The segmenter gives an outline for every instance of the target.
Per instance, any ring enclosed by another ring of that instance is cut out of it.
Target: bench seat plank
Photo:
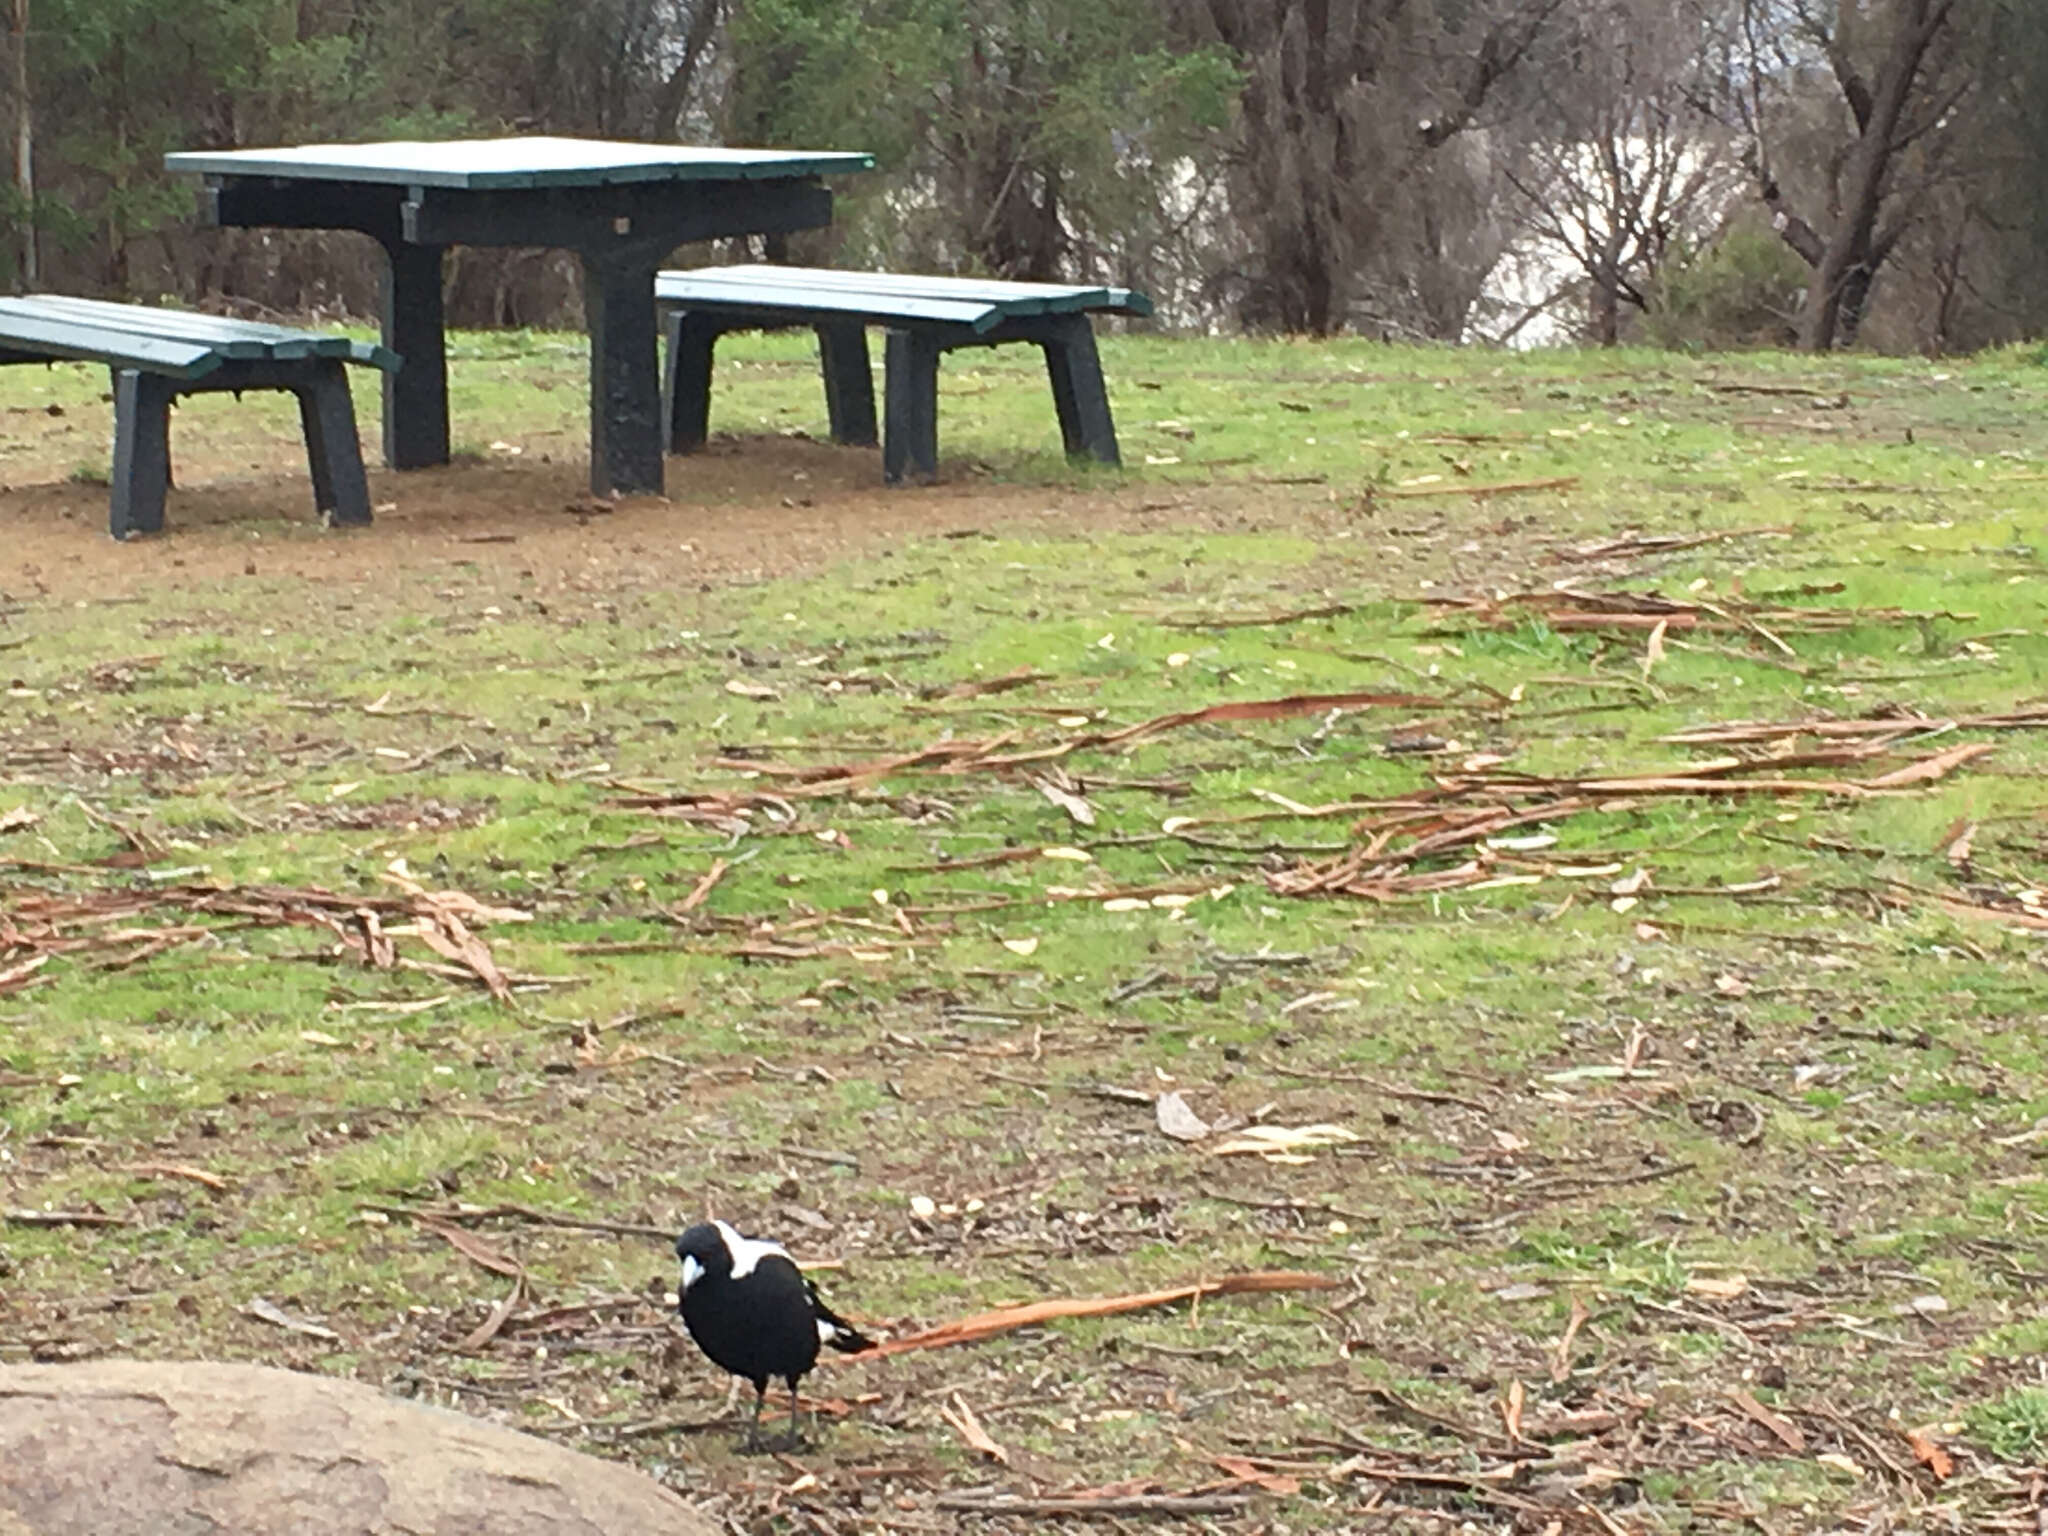
[[[0,364],[72,360],[105,363],[114,373],[115,435],[110,494],[110,531],[119,539],[162,529],[170,471],[168,428],[170,407],[178,395],[211,391],[281,390],[298,397],[317,509],[331,524],[367,524],[371,510],[345,365],[354,361],[395,373],[402,360],[386,348],[340,336],[208,315],[42,293],[0,300]]]
[[[397,371],[397,355],[378,345],[338,335],[199,313],[109,302],[62,295],[39,294],[0,303],[57,320],[75,322],[101,329],[203,344],[216,348],[222,356],[242,358],[320,356],[342,357],[387,371]]]
[[[656,298],[659,304],[758,313],[765,325],[775,323],[772,317],[796,311],[842,314],[878,324],[906,321],[964,325],[978,331],[988,330],[1003,318],[1000,309],[992,304],[948,299],[892,299],[886,295],[848,290],[815,289],[799,295],[763,284],[723,280],[672,282],[663,277],[657,280]]]
[[[940,297],[992,303],[1037,302],[1075,309],[1097,309],[1149,317],[1153,308],[1147,296],[1130,290],[1106,286],[1061,284],[982,278],[786,267],[769,264],[741,264],[661,274],[692,279],[765,282],[797,289],[812,287],[875,292],[894,295]]]
[[[224,359],[214,348],[187,341],[157,339],[126,332],[13,313],[14,300],[0,300],[0,348],[24,361],[98,361],[155,371],[181,378],[198,378],[218,367]]]
[[[324,332],[314,332],[179,309],[157,309],[137,303],[107,303],[101,299],[78,299],[57,293],[36,293],[22,299],[0,299],[0,340],[6,340],[16,322],[40,322],[49,326],[81,326],[88,330],[205,346],[224,358],[292,358],[296,356],[336,356],[391,373],[397,372],[397,354],[375,344]]]

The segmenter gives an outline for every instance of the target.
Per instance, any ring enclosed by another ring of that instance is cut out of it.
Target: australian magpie
[[[791,1444],[798,1443],[798,1381],[814,1367],[821,1343],[850,1354],[870,1347],[872,1342],[831,1311],[785,1250],[773,1242],[747,1238],[723,1220],[688,1227],[675,1242],[682,1270],[678,1309],[692,1338],[713,1364],[754,1384],[757,1396],[747,1443],[750,1449],[759,1445],[759,1423],[769,1378],[785,1379],[792,1393]]]

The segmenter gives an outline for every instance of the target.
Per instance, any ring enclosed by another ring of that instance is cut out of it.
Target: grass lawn
[[[1445,351],[1112,337],[1104,348],[1127,469],[1069,469],[1029,357],[985,355],[943,374],[940,488],[883,490],[876,453],[830,447],[807,349],[759,337],[723,347],[709,454],[669,463],[672,501],[587,502],[579,338],[455,337],[456,466],[411,477],[372,471],[379,525],[349,536],[313,528],[289,402],[204,396],[178,410],[170,535],[122,547],[103,536],[108,413],[91,369],[0,369],[0,667],[0,1362],[119,1354],[256,1360],[360,1377],[640,1464],[749,1530],[1024,1528],[1026,1516],[970,1512],[997,1495],[1193,1498],[1146,1529],[1586,1531],[2031,1530],[2048,1435],[2048,1082],[2048,372],[2031,352],[1957,361]],[[738,1456],[726,1386],[672,1320],[669,1233],[709,1212],[790,1245],[841,1311],[895,1334],[1010,1302],[1137,1292],[1252,1270],[1310,1271],[1329,1286],[1085,1319],[818,1372],[822,1434],[796,1458]]]

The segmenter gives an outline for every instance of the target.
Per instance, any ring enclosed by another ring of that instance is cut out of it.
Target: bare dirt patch
[[[0,491],[13,577],[38,596],[63,599],[140,596],[161,585],[204,585],[255,575],[373,588],[432,565],[458,561],[484,571],[536,569],[624,589],[685,583],[746,584],[815,570],[904,538],[1045,528],[1049,532],[1148,530],[1176,526],[1239,530],[1288,525],[1331,513],[1331,499],[1318,488],[1222,484],[1200,487],[1015,485],[988,480],[955,466],[933,487],[881,484],[877,453],[794,438],[717,440],[703,455],[669,460],[669,496],[598,501],[589,494],[584,463],[516,461],[461,464],[415,472],[370,471],[376,522],[369,530],[328,531],[315,525],[305,481],[280,474],[199,480],[204,462],[179,469],[191,482],[171,492],[165,535],[120,545],[105,535],[106,487],[79,483],[44,483]]]

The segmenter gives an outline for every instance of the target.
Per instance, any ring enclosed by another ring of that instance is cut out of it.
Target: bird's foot
[[[798,1432],[790,1431],[774,1435],[765,1435],[757,1429],[748,1432],[739,1443],[739,1453],[751,1455],[786,1454],[811,1449],[810,1441]]]

